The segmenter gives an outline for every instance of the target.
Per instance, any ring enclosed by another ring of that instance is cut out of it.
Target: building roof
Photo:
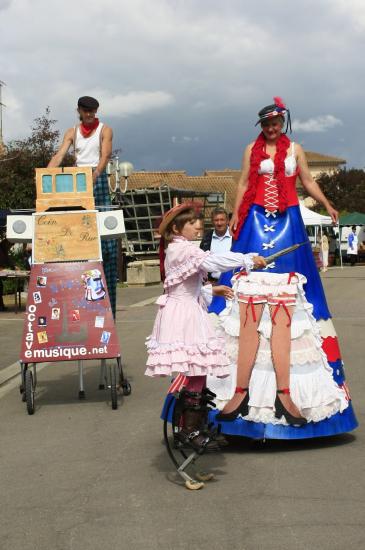
[[[346,164],[346,160],[342,159],[341,158],[322,154],[310,151],[305,151],[305,154],[309,165],[321,165],[328,164],[335,165]]]
[[[235,180],[237,182],[239,178],[241,173],[241,169],[234,169],[226,168],[222,170],[206,170],[204,173],[205,176],[229,176]]]
[[[166,184],[171,187],[178,187],[182,180],[187,177],[186,172],[184,171],[162,171],[150,172],[143,171],[139,172],[134,172],[128,179],[128,188],[131,189],[147,188],[158,187]]]
[[[210,193],[226,193],[226,208],[230,211],[233,207],[236,191],[236,180],[230,175],[217,175],[189,176],[184,172],[134,172],[128,179],[128,189],[133,190],[133,189],[154,188],[164,185],[177,190],[189,190],[197,192]]]

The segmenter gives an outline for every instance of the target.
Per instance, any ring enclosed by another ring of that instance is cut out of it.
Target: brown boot
[[[191,446],[196,452],[215,452],[221,450],[218,444],[214,439],[210,439],[209,432],[204,432],[205,410],[199,406],[199,402],[191,399],[186,398],[184,409],[182,416],[182,426],[180,430],[175,433],[175,440],[181,444]]]
[[[200,402],[201,406],[210,407],[213,409],[215,408],[215,404],[214,399],[217,395],[207,387],[202,390],[202,394]],[[229,444],[225,436],[220,432],[220,428],[213,430],[212,435],[214,437],[214,441],[221,447],[225,447],[229,445]],[[208,409],[206,412],[206,423],[208,418]],[[207,427],[210,432],[211,430],[211,423]]]

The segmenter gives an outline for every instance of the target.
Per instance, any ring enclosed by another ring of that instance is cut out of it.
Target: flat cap
[[[90,110],[98,109],[99,105],[99,102],[94,98],[90,96],[83,96],[78,99],[78,104],[77,102],[78,107],[80,107],[86,109],[92,109]]]

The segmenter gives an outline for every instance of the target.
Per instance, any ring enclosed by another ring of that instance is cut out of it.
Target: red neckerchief
[[[80,130],[83,137],[85,138],[89,137],[92,132],[98,127],[99,123],[99,119],[97,118],[96,117],[91,125],[85,125],[82,121],[80,125]]]

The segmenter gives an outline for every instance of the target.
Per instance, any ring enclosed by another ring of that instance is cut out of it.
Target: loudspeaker
[[[23,242],[25,243],[32,242],[33,228],[33,216],[31,215],[17,214],[19,215],[7,215],[7,239],[11,242]]]
[[[125,233],[125,229],[123,211],[121,210],[110,210],[112,211],[99,212],[97,214],[99,226],[99,232],[101,239],[114,239],[119,237]]]

